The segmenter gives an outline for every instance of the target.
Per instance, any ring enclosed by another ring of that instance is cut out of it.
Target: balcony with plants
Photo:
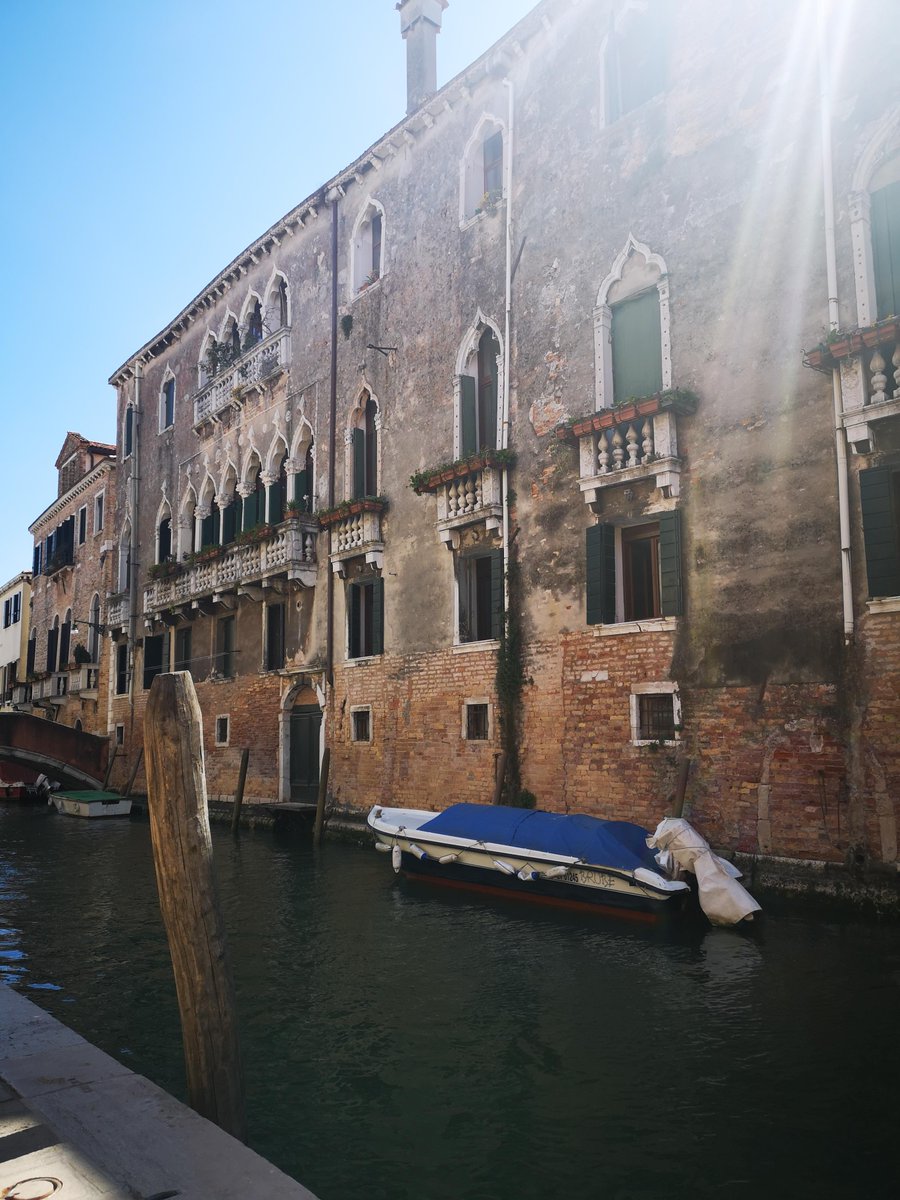
[[[873,423],[900,416],[900,317],[891,315],[868,327],[830,331],[824,340],[804,354],[804,364],[829,375],[837,368],[840,372],[843,409],[842,418],[849,442],[860,453],[868,452],[874,441]]]
[[[417,472],[410,477],[410,487],[419,495],[434,493],[437,500],[437,528],[440,539],[450,547],[457,542],[460,530],[472,525],[483,524],[487,530],[498,530],[502,523],[502,471],[514,464],[514,455],[510,450],[485,448],[460,459]]]
[[[225,341],[210,343],[202,367],[202,384],[194,396],[194,427],[198,432],[218,415],[231,406],[240,406],[247,396],[272,384],[290,367],[290,327],[286,325],[270,333],[257,335],[248,332],[240,344]]]
[[[321,528],[331,530],[332,545],[330,559],[333,571],[343,576],[348,561],[363,556],[368,564],[381,568],[383,560],[384,540],[382,526],[382,517],[387,507],[387,499],[382,496],[364,496],[345,501],[329,509],[320,510],[316,515]]]

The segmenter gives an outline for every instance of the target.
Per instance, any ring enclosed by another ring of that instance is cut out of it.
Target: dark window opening
[[[266,670],[282,670],[285,665],[285,606],[281,604],[276,604],[266,607]]]
[[[383,224],[381,214],[376,212],[373,216],[371,222],[371,244],[372,248],[371,259],[371,273],[376,278],[380,277],[382,269],[381,263],[382,253],[382,234]]]
[[[368,392],[366,392],[361,424],[352,430],[353,472],[352,498],[356,499],[365,496],[376,496],[378,491],[377,474],[377,429],[376,424],[377,404]]]
[[[104,494],[99,494],[95,499],[95,508],[94,533],[102,531],[104,524]]]
[[[245,340],[245,349],[249,349],[252,346],[263,340],[263,323],[262,310],[259,301],[256,301],[248,316],[247,333]]]
[[[124,724],[117,724],[115,727],[115,742],[116,746],[124,746]]]
[[[188,626],[176,631],[175,640],[175,671],[190,671],[192,663],[192,628]]]
[[[659,547],[659,524],[654,524],[622,529],[622,557],[624,604],[624,620],[630,621],[654,618],[661,616],[660,593]]]
[[[239,328],[236,322],[232,322],[229,333],[226,335],[230,346],[231,356],[233,360],[241,355],[241,345]]]
[[[272,524],[280,523],[284,519],[285,509],[288,502],[288,479],[286,467],[287,456],[283,454],[278,465],[277,478],[268,490],[268,521]]]
[[[36,635],[32,634],[29,638],[27,649],[26,670],[27,676],[33,676],[35,669],[36,645]]]
[[[83,545],[86,541],[87,525],[87,507],[82,507],[78,513],[78,532],[77,539],[79,545]]]
[[[165,660],[167,656],[167,635],[160,635],[145,636],[143,644],[143,690],[149,689],[154,678],[166,669]]]
[[[244,531],[249,531],[264,523],[266,518],[266,488],[262,478],[261,470],[257,469],[254,485],[254,490],[243,499],[242,514],[242,526]]]
[[[174,424],[175,382],[175,380],[170,378],[163,384],[162,413],[162,428],[168,428]]]
[[[226,506],[221,512],[222,538],[221,536],[222,545],[229,545],[234,541],[236,536],[239,510],[237,503],[239,496],[233,495],[231,503]]]
[[[57,671],[57,655],[59,635],[59,626],[55,624],[47,633],[47,671],[51,673]]]
[[[286,327],[288,323],[288,302],[286,281],[282,278],[279,278],[277,295],[280,326],[282,328]]]
[[[167,517],[160,522],[158,529],[158,548],[157,563],[163,563],[169,561],[172,555],[171,518]]]
[[[215,736],[216,745],[224,745],[228,744],[229,738],[229,728],[230,722],[228,714],[216,717]]]
[[[489,722],[488,705],[484,703],[471,703],[466,705],[466,740],[488,740],[489,734]]]
[[[220,545],[220,530],[221,514],[217,505],[213,502],[210,511],[201,521],[200,542],[200,550]]]
[[[351,712],[352,730],[352,740],[356,742],[371,742],[371,714],[369,709],[362,709]]]
[[[348,655],[352,659],[383,653],[383,581],[380,577],[365,582],[351,584],[348,589]]]
[[[498,131],[485,139],[483,146],[483,171],[484,191],[485,195],[495,200],[500,198],[502,194],[503,180],[502,176],[503,162],[503,136],[502,131]]]
[[[129,405],[126,409],[125,416],[124,445],[124,456],[127,457],[131,455],[133,450],[133,436],[134,414],[133,408]]]
[[[59,661],[58,665],[60,670],[65,670],[68,666],[70,654],[71,633],[72,623],[70,614],[67,614],[67,618],[60,627],[59,646]]]
[[[463,458],[484,449],[495,449],[497,445],[498,363],[500,348],[492,329],[484,328],[478,343],[475,366],[476,376],[462,375],[460,379],[461,450]]]
[[[313,446],[312,441],[306,451],[304,462],[304,469],[294,475],[293,492],[293,502],[300,507],[302,511],[311,512],[313,507]]]
[[[638,740],[655,741],[675,741],[674,704],[672,694],[664,694],[647,694],[638,696]]]
[[[499,638],[503,604],[503,580],[502,555],[498,550],[485,555],[464,557],[459,560],[458,568],[459,624],[459,642],[464,643]]]
[[[126,642],[119,642],[116,648],[116,670],[115,691],[118,696],[126,693],[128,689],[128,646]]]
[[[235,670],[235,620],[233,616],[219,618],[217,625],[217,640],[216,667],[218,674],[225,678],[233,678]]]

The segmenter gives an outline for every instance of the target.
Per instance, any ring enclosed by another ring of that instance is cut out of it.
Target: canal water
[[[328,845],[320,852],[262,829],[237,839],[214,827],[219,885],[234,959],[252,1146],[327,1200],[532,1200],[565,1197],[629,1200],[737,1196],[889,1197],[898,1195],[900,927],[782,902],[770,905],[754,937],[693,924],[667,930],[540,912],[395,882],[388,858],[362,848]],[[0,976],[98,1045],[183,1099],[184,1081],[176,1000],[156,897],[148,824],[140,821],[81,822],[38,809],[3,806],[0,810]]]

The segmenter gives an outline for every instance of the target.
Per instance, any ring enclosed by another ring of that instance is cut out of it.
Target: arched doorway
[[[318,794],[322,712],[313,689],[305,688],[296,695],[289,716],[289,800],[296,802],[315,803]]]

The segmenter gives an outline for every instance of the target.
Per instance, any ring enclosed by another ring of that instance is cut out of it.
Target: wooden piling
[[[140,746],[136,760],[125,789],[123,795],[130,796],[137,775],[143,758],[144,751],[144,747]]]
[[[691,766],[691,759],[685,757],[680,764],[674,793],[672,799],[672,816],[678,818],[682,817],[684,807],[686,787]]]
[[[188,672],[159,674],[152,682],[144,724],[148,805],[158,891],[172,961],[181,1020],[189,1100],[194,1109],[240,1140],[246,1140],[243,1088],[233,986],[223,923],[215,888],[203,755],[202,718],[193,682]]]
[[[233,808],[231,830],[234,835],[239,831],[240,816],[249,760],[249,748],[244,748],[242,754]]]
[[[313,840],[314,846],[320,845],[323,830],[325,805],[330,764],[330,748],[326,746],[323,752],[320,774]]]
[[[500,804],[502,795],[508,758],[508,751],[502,751],[497,757],[495,772],[495,778],[494,789],[491,803],[496,806]]]
[[[103,783],[103,789],[104,791],[108,790],[113,768],[118,754],[119,746],[114,744],[112,755],[109,760]]]

